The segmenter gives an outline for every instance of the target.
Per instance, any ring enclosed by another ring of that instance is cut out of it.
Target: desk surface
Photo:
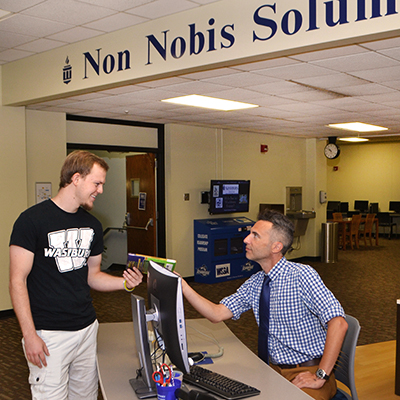
[[[213,341],[201,335],[198,331],[215,338],[224,348],[224,355],[220,358],[214,359],[214,364],[205,365],[205,368],[215,371],[260,389],[262,394],[253,399],[289,400],[306,400],[311,398],[280,375],[262,361],[237,338],[227,327],[224,323],[214,324],[205,319],[186,320],[187,337],[189,351],[206,351],[211,354],[217,352],[217,347]],[[135,377],[135,372],[139,365],[136,349],[132,322],[100,324],[98,336],[98,369],[101,389],[105,400],[120,400],[137,399],[128,379]]]

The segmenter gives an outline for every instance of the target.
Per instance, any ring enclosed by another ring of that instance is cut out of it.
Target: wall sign
[[[358,43],[381,38],[400,36],[400,19],[396,0],[291,0],[222,0],[207,5],[103,35],[9,63],[3,66],[3,105],[24,105],[35,101],[68,96],[190,72],[257,61],[317,49],[329,48],[345,44]]]
[[[139,194],[138,209],[141,210],[146,210],[146,205],[147,193],[144,192],[140,192]]]

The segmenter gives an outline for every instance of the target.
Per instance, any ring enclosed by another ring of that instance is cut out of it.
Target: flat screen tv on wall
[[[209,214],[215,214],[243,213],[249,211],[250,181],[251,180],[211,180],[210,189],[210,195]]]

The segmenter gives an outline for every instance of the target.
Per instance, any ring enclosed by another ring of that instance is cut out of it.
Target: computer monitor
[[[369,209],[369,201],[367,200],[356,200],[354,203],[354,210],[357,210],[361,212],[365,212],[367,213]]]
[[[210,185],[210,192],[209,213],[214,214],[241,213],[249,211],[250,181],[248,180],[211,180]]]
[[[370,205],[370,209],[369,212],[375,214],[377,214],[379,211],[379,203],[372,203],[371,201]]]
[[[349,203],[347,202],[340,202],[340,212],[345,213],[347,213],[349,210]]]
[[[186,330],[184,314],[184,308],[181,277],[151,261],[150,261],[147,274],[147,286],[149,310],[146,311],[146,306],[143,298],[132,294],[131,296],[134,331],[136,344],[140,365],[136,377],[129,381],[139,399],[157,396],[156,387],[152,379],[152,374],[155,368],[150,349],[147,323],[151,321],[157,342],[161,349],[165,351],[171,362],[183,373],[189,372],[189,360],[187,348]]]
[[[390,201],[389,204],[389,210],[392,211],[397,212],[395,213],[400,213],[400,201]]]
[[[328,201],[327,207],[327,211],[328,210],[336,212],[340,212],[340,201]]]

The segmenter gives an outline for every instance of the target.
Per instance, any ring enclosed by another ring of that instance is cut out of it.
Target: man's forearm
[[[232,313],[228,308],[221,304],[216,304],[212,302],[200,295],[193,289],[182,278],[182,283],[183,293],[185,297],[188,301],[199,313],[212,322],[216,323],[232,318]]]
[[[19,322],[23,337],[26,337],[33,334],[36,334],[36,331],[32,315],[31,310],[28,292],[25,283],[21,282],[14,282],[10,281],[10,294],[13,306],[13,308]]]
[[[319,365],[319,367],[325,371],[329,375],[332,371],[334,367],[342,346],[345,335],[347,331],[348,325],[344,318],[340,317],[337,317],[328,322],[328,327],[327,334],[323,356]]]

